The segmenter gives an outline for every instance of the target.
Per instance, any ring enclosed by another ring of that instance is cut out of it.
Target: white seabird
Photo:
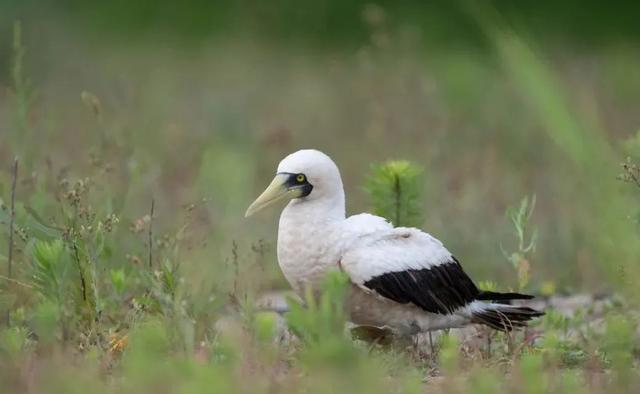
[[[347,302],[351,321],[356,324],[390,328],[401,334],[409,334],[440,329],[461,327],[473,323],[481,323],[498,330],[509,331],[514,328],[526,326],[526,322],[544,313],[526,307],[497,303],[517,299],[529,299],[533,296],[515,293],[501,293],[481,291],[467,275],[456,258],[434,237],[416,228],[395,228],[383,218],[366,213],[345,217],[345,197],[340,173],[335,163],[325,154],[316,150],[300,150],[284,158],[279,164],[275,178],[267,188],[251,205],[246,212],[246,217],[279,200],[290,200],[280,216],[277,248],[278,262],[286,278],[296,292],[302,294],[307,286],[316,287],[330,269],[339,269],[347,273],[352,285]]]

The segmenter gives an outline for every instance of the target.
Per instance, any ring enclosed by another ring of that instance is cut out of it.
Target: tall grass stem
[[[155,200],[153,197],[151,200],[151,204],[149,217],[148,240],[149,245],[148,254],[148,261],[149,269],[153,269],[153,224],[155,205]]]
[[[19,160],[15,158],[12,171],[12,187],[11,191],[10,214],[9,226],[8,245],[7,268],[7,277],[10,282],[14,279],[12,278],[13,248],[13,238],[14,234],[15,214],[15,200],[17,183]],[[10,324],[10,310],[8,307],[6,314],[6,323],[8,327]]]

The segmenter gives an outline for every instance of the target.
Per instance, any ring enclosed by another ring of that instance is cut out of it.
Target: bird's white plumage
[[[342,256],[341,265],[348,274],[353,282],[360,285],[374,277],[391,272],[425,269],[452,261],[452,255],[437,239],[415,228],[393,228],[377,231],[359,238]]]
[[[328,156],[316,150],[301,150],[288,156],[279,163],[277,173],[304,174],[313,188],[310,194],[290,201],[281,214],[278,232],[278,262],[285,276],[296,291],[303,292],[306,286],[316,287],[330,269],[341,269],[348,274],[353,284],[349,305],[352,320],[356,323],[391,327],[404,332],[411,332],[460,326],[471,322],[472,314],[495,305],[466,299],[445,313],[435,313],[406,300],[397,303],[390,295],[381,296],[385,289],[373,291],[367,287],[367,282],[389,273],[402,273],[416,290],[424,289],[424,278],[414,278],[416,272],[437,270],[439,266],[459,266],[448,250],[436,238],[415,228],[395,228],[383,218],[369,214],[362,214],[345,218],[345,200],[342,182],[338,168]],[[448,291],[447,285],[455,287],[448,278],[442,283],[437,283],[441,290]],[[460,289],[454,288],[451,294],[457,298]],[[468,278],[459,268],[464,280]],[[472,288],[476,290],[469,278]]]

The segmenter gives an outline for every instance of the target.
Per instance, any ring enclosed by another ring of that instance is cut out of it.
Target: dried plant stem
[[[74,252],[76,262],[77,262],[80,279],[81,289],[82,293],[83,301],[87,302],[87,295],[86,282],[84,274],[84,272],[80,259],[78,248],[74,241],[72,245]]]
[[[149,247],[148,252],[148,264],[150,269],[154,268],[153,267],[153,221],[154,217],[155,201],[153,197],[151,200],[151,204],[149,217],[148,240]]]
[[[635,183],[639,188],[640,186],[640,171],[638,171],[638,175],[635,174],[631,171],[629,171],[629,176],[632,183]]]
[[[9,234],[8,257],[8,277],[12,279],[12,270],[13,248],[14,223],[15,221],[15,198],[17,181],[18,171],[18,159],[15,158],[12,173],[12,185],[11,194],[10,211]]]
[[[18,173],[18,168],[19,162],[17,158],[14,161],[12,173],[12,187],[11,191],[10,214],[9,228],[8,245],[7,270],[7,279],[9,282],[13,282],[12,273],[13,249],[14,224],[15,220],[15,201],[16,189]],[[7,309],[6,316],[6,321],[7,327],[10,323],[10,311],[11,310]]]
[[[33,286],[15,279],[2,275],[0,275],[0,279],[7,281],[26,288],[32,289],[34,288]]]
[[[240,274],[239,270],[238,251],[238,245],[237,243],[234,239],[232,242],[232,263],[234,267],[233,295],[235,297],[237,297],[238,287],[238,283]]]
[[[396,227],[401,226],[400,221],[401,194],[401,192],[400,179],[398,174],[394,174],[394,181],[395,203],[395,222],[393,223]]]

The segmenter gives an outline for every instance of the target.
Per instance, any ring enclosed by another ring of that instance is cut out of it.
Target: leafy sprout
[[[520,201],[518,208],[509,207],[505,213],[511,222],[516,239],[516,246],[514,251],[510,253],[505,250],[501,243],[500,247],[505,257],[517,271],[519,289],[522,290],[528,285],[530,277],[530,256],[535,250],[538,238],[538,230],[529,223],[534,212],[536,201],[536,195],[530,197],[526,196]]]
[[[392,160],[383,163],[373,165],[365,183],[365,189],[369,195],[374,213],[389,220],[396,226],[403,226],[416,227],[421,225],[423,221],[422,196],[423,192],[421,178],[423,171],[419,166],[408,161],[400,160]]]

